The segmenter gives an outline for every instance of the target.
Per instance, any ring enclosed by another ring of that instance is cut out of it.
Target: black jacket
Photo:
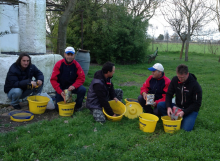
[[[87,96],[86,107],[89,109],[102,109],[103,106],[105,110],[109,115],[113,116],[112,115],[114,114],[108,102],[109,99],[113,99],[115,96],[114,87],[112,83],[111,82],[111,78],[106,79],[101,69],[100,71],[98,71],[94,74],[94,78],[91,83],[88,91]]]
[[[21,88],[22,90],[26,90],[27,88],[27,84],[32,82],[32,77],[35,77],[36,80],[41,80],[42,82],[44,81],[44,77],[42,72],[34,65],[32,64],[30,65],[23,71],[20,66],[19,66],[15,63],[13,63],[9,69],[9,70],[6,77],[4,88],[4,92],[7,93],[13,88]]]
[[[202,100],[202,89],[198,82],[197,83],[197,79],[194,74],[189,73],[189,76],[187,80],[183,83],[180,82],[177,76],[173,77],[169,86],[166,96],[166,107],[171,107],[173,95],[175,94],[176,98],[176,105],[184,110],[184,115],[187,115],[193,112],[193,111],[198,112],[200,108]]]

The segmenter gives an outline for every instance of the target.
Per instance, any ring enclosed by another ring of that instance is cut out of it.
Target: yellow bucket
[[[156,126],[157,122],[159,119],[156,115],[151,114],[147,113],[142,113],[141,115],[140,113],[139,120],[139,126],[140,130],[143,130],[141,131],[151,133],[155,131]]]
[[[173,133],[175,131],[180,130],[182,118],[180,117],[176,120],[170,120],[172,119],[168,116],[162,116],[161,118],[163,122],[164,131],[167,133]]]
[[[137,102],[138,104],[138,100],[137,99],[128,98],[124,99],[125,103],[126,104],[132,102]]]
[[[50,100],[48,97],[42,96],[29,96],[27,99],[29,103],[29,111],[33,113],[34,114],[41,114],[45,112],[47,105]],[[36,98],[36,102],[35,100]]]
[[[69,116],[73,115],[74,109],[76,103],[74,102],[70,103],[66,103],[65,105],[64,101],[60,102],[57,103],[59,108],[59,115],[62,116]]]
[[[107,118],[109,120],[114,122],[116,121],[120,121],[125,113],[126,111],[126,107],[122,102],[118,101],[117,102],[114,100],[110,100],[112,101],[109,101],[110,106],[115,114],[116,114],[120,115],[115,117],[108,115],[105,111],[103,107],[103,112]]]

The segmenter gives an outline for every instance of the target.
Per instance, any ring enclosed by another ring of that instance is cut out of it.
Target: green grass
[[[211,51],[210,45],[206,43],[207,44],[201,43],[190,43],[189,48],[189,52],[201,53],[205,54],[209,54],[213,53],[211,52],[216,50],[216,55],[220,55],[220,45],[218,44],[212,44],[212,49]],[[179,53],[180,53],[182,45],[181,43],[168,43],[168,46],[166,42],[155,42],[152,47],[152,45],[151,43],[150,49],[151,51],[153,47],[153,51],[155,51],[158,46],[159,51],[167,51],[167,48],[169,52],[172,51],[179,51]]]
[[[137,98],[140,91],[140,86],[118,86],[129,81],[135,84],[142,84],[151,73],[147,68],[152,66],[156,62],[162,63],[165,69],[165,75],[171,79],[175,74],[175,70],[176,66],[182,63],[188,65],[190,72],[195,74],[203,90],[203,99],[201,108],[197,118],[194,130],[190,132],[186,132],[181,130],[173,134],[168,134],[164,132],[161,119],[159,120],[154,133],[144,133],[139,128],[139,122],[138,118],[131,120],[125,117],[119,122],[112,122],[108,121],[104,124],[96,123],[87,109],[74,114],[73,118],[69,117],[63,117],[50,121],[43,121],[16,128],[17,131],[0,134],[0,159],[5,161],[10,160],[60,160],[64,161],[71,160],[160,160],[172,160],[176,161],[183,160],[219,160],[220,156],[219,150],[220,148],[220,134],[219,103],[220,89],[218,69],[220,68],[220,63],[218,63],[218,56],[209,54],[203,54],[189,53],[189,61],[187,62],[178,59],[179,55],[178,52],[166,53],[161,52],[155,61],[150,64],[124,65],[116,65],[116,70],[113,79],[114,87],[123,89],[124,94],[124,98]],[[95,71],[101,69],[101,66],[91,66],[85,82],[85,86],[89,86]],[[68,119],[68,123],[63,122]]]

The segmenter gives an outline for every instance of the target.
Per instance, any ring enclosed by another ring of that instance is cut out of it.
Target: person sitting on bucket
[[[21,109],[20,105],[19,104],[19,99],[22,99],[34,93],[35,87],[38,87],[36,93],[41,93],[43,86],[44,77],[42,72],[33,64],[31,62],[31,58],[27,53],[23,53],[21,54],[20,54],[16,62],[11,65],[7,74],[4,87],[4,92],[8,94],[7,95],[8,97],[11,101],[10,105],[14,107],[14,109]],[[27,89],[28,83],[29,85],[30,83],[33,88],[31,89]],[[32,81],[32,77],[33,77],[38,81]]]
[[[107,62],[103,65],[102,70],[97,71],[94,75],[94,78],[91,83],[87,94],[86,107],[90,110],[96,122],[104,122],[106,121],[104,113],[102,112],[102,108],[103,106],[107,114],[111,116],[116,117],[116,115],[113,111],[108,102],[110,97],[111,100],[115,100],[116,102],[120,100],[121,102],[123,93],[121,89],[118,89],[114,90],[114,87],[112,81],[111,83],[111,78],[112,78],[115,71],[115,66],[112,62]]]
[[[165,101],[166,95],[167,90],[170,83],[170,79],[165,76],[164,72],[164,68],[161,63],[157,63],[153,65],[154,66],[147,69],[151,71],[152,71],[152,75],[149,76],[143,85],[140,89],[140,94],[138,98],[138,101],[143,108],[145,112],[145,113],[149,113],[154,114],[158,116],[160,115],[157,108],[158,103],[162,101]],[[147,95],[148,94],[154,94],[154,103],[151,105],[146,105]]]
[[[169,86],[166,97],[166,101],[164,102],[160,102],[157,107],[161,114],[164,116],[166,115],[171,116],[172,112],[172,108],[175,106],[179,107],[182,111],[178,115],[183,118],[182,122],[181,123],[181,128],[187,131],[191,131],[193,128],[201,105],[202,99],[202,89],[198,82],[197,83],[197,79],[194,74],[189,73],[188,71],[188,67],[186,65],[180,64],[182,65],[177,66],[176,71],[177,76],[173,77]],[[172,103],[172,99],[174,94],[175,94],[176,105]]]
[[[85,81],[85,75],[83,70],[79,63],[75,60],[74,61],[75,55],[75,49],[72,47],[67,47],[65,50],[64,56],[65,58],[58,61],[55,65],[53,69],[52,75],[50,79],[50,81],[52,85],[56,92],[55,101],[56,99],[55,108],[58,112],[59,111],[57,103],[58,102],[64,101],[65,95],[65,94],[64,90],[67,89],[73,93],[77,94],[76,104],[74,110],[75,111],[80,111],[82,108],[82,103],[86,92],[86,88],[82,85]]]

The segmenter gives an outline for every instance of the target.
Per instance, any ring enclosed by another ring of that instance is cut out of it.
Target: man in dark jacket
[[[154,114],[158,116],[160,115],[157,108],[157,104],[162,101],[165,101],[166,95],[167,90],[170,83],[170,79],[165,76],[164,71],[162,64],[158,63],[154,64],[153,67],[147,69],[151,71],[152,71],[152,75],[150,75],[141,88],[140,94],[138,98],[138,101],[141,105],[146,113],[149,113]],[[155,98],[154,99],[154,103],[151,108],[151,105],[146,105],[147,94],[154,94]]]
[[[201,105],[202,99],[202,89],[198,82],[197,83],[197,79],[194,74],[189,73],[188,71],[188,67],[186,65],[180,64],[176,69],[177,76],[173,77],[169,86],[166,98],[166,102],[162,102],[158,104],[158,110],[162,113],[163,117],[165,115],[171,116],[172,112],[172,109],[174,105],[172,102],[173,95],[175,94],[176,104],[176,106],[182,109],[182,110],[179,114],[179,116],[183,118],[182,122],[181,123],[181,128],[187,131],[191,131],[193,128]]]
[[[75,49],[72,47],[67,47],[65,50],[64,56],[65,58],[60,60],[55,64],[52,75],[50,81],[52,85],[56,92],[56,101],[55,108],[58,112],[59,111],[58,107],[57,102],[64,101],[65,94],[63,90],[67,89],[73,93],[77,94],[76,104],[74,110],[74,111],[78,111],[82,109],[82,103],[86,92],[86,88],[83,85],[83,84],[85,80],[85,75],[83,70],[78,62],[74,59],[75,57]]]
[[[38,86],[36,93],[41,93],[43,86],[44,77],[43,74],[35,65],[31,64],[31,57],[26,53],[22,53],[24,54],[20,54],[16,62],[11,65],[7,74],[4,87],[4,92],[7,93],[8,98],[11,100],[11,105],[16,109],[21,109],[20,105],[19,104],[19,99],[22,99],[30,95],[33,91],[36,86]],[[33,89],[27,89],[28,84],[32,84]],[[37,80],[36,81],[32,81],[32,77],[33,77]]]
[[[117,91],[117,95],[121,95],[121,97],[119,99],[122,99],[122,94],[122,90],[119,89],[115,91],[114,88],[113,83],[112,85],[111,78],[112,78],[115,71],[115,67],[113,63],[109,62],[108,62],[104,64],[102,70],[97,71],[94,75],[94,78],[91,83],[88,91],[87,96],[86,106],[92,113],[95,120],[95,121],[100,122],[105,122],[105,117],[102,111],[102,107],[104,107],[105,110],[108,115],[113,116],[115,117],[116,115],[112,110],[108,102],[110,100],[108,99],[115,100],[117,103],[118,99],[116,94]]]

